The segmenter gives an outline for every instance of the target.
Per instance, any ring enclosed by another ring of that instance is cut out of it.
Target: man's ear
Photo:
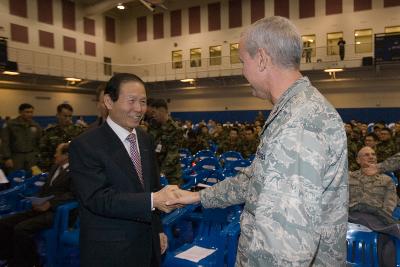
[[[261,48],[259,48],[258,51],[258,68],[260,72],[264,71],[267,67],[268,63],[270,59],[269,55],[266,53],[265,49]]]
[[[109,95],[110,94],[105,94],[104,97],[104,103],[108,110],[111,110],[113,106],[113,101]]]

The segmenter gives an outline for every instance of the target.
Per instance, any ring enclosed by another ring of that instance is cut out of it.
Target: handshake
[[[184,190],[179,189],[178,185],[169,185],[164,187],[164,188],[157,192],[153,193],[153,207],[165,212],[168,213],[177,208],[183,207],[185,205],[200,202],[200,194],[197,192],[192,192]]]

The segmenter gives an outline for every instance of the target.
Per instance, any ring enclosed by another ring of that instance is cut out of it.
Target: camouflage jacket
[[[48,171],[53,163],[54,155],[56,149],[59,144],[71,141],[72,139],[76,137],[80,134],[85,130],[83,127],[76,125],[70,125],[65,127],[61,127],[58,125],[54,125],[56,126],[51,126],[46,129],[40,141],[39,149],[40,151],[39,155],[38,164],[43,171]]]
[[[388,158],[379,164],[379,168],[381,172],[387,172],[400,170],[400,153],[398,153]]]
[[[383,174],[378,174],[371,176],[364,175],[360,169],[354,172],[350,172],[349,179],[349,208],[350,210],[357,205],[364,204],[384,211],[387,215],[392,216],[393,211],[397,205],[397,194],[395,185],[391,178],[387,175]]]
[[[259,142],[258,138],[253,140],[242,140],[242,150],[240,151],[243,157],[246,158],[247,158],[252,155],[256,152]]]
[[[346,256],[346,239],[348,208],[348,182],[346,137],[342,122],[337,112],[311,84],[305,76],[296,82],[279,98],[265,124],[255,158],[251,166],[245,169],[234,178],[227,179],[210,188],[200,191],[201,201],[205,207],[224,207],[245,202],[245,206],[241,218],[241,231],[236,262],[238,266],[345,266]]]
[[[381,142],[377,144],[376,149],[377,161],[380,162],[381,162],[393,155],[397,153],[397,146],[393,140],[391,140],[387,141]]]
[[[42,134],[42,130],[39,125],[35,121],[28,122],[24,121],[21,117],[17,117],[17,118],[9,120],[2,130],[2,136],[1,134],[2,144],[3,156],[6,160],[11,157],[13,153],[18,153],[39,152],[39,142]]]
[[[155,141],[155,148],[157,160],[160,170],[167,178],[170,184],[180,184],[181,171],[179,150],[182,146],[183,140],[183,131],[176,124],[173,120],[169,119],[166,123],[158,127],[153,126],[149,128],[149,132],[153,137]]]

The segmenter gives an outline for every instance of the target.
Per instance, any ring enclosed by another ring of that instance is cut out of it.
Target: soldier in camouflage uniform
[[[254,128],[250,126],[246,126],[244,134],[244,138],[242,141],[242,148],[241,153],[244,158],[248,158],[255,153],[259,143],[259,141],[256,137],[254,130]]]
[[[239,137],[239,131],[237,128],[233,128],[229,131],[229,135],[228,138],[223,140],[219,143],[217,152],[218,154],[222,154],[225,152],[230,151],[234,151],[241,152],[242,150],[242,143]]]
[[[346,266],[346,240],[348,209],[348,180],[346,135],[339,114],[299,71],[300,60],[302,51],[300,35],[294,25],[283,17],[269,17],[260,20],[254,24],[242,35],[239,46],[239,54],[243,64],[243,73],[252,86],[253,95],[271,100],[274,106],[264,126],[255,158],[251,165],[233,178],[227,179],[199,192],[177,191],[180,196],[177,200],[169,200],[168,204],[201,202],[204,207],[213,208],[245,203],[240,224],[241,230],[236,261],[236,266]]]
[[[181,184],[181,171],[179,150],[182,146],[183,138],[183,130],[169,117],[167,103],[161,99],[152,101],[154,123],[150,124],[148,131],[153,137],[155,141],[155,148],[157,160],[160,168],[161,173],[165,175],[168,180],[169,184]]]
[[[397,147],[393,139],[392,140],[392,135],[390,129],[388,128],[382,128],[380,132],[379,139],[380,137],[380,143],[377,144],[376,151],[377,158],[378,162],[382,162],[383,161],[389,157],[397,153],[398,152]]]
[[[38,124],[33,119],[34,107],[27,103],[19,105],[19,115],[17,118],[9,120],[4,126],[1,137],[2,143],[2,153],[5,161],[4,163],[7,172],[23,169],[30,171],[32,166],[36,165],[37,155],[39,151],[39,142],[42,134],[42,130]]]
[[[397,205],[397,196],[395,184],[390,177],[384,174],[367,175],[364,171],[364,168],[368,166],[368,164],[376,164],[377,160],[375,152],[371,147],[364,147],[358,152],[357,161],[361,167],[361,169],[350,173],[349,180],[349,207],[350,211],[357,211],[361,205],[366,205],[378,209],[386,213],[391,218],[393,211]]]
[[[84,128],[78,125],[74,125],[72,122],[73,109],[71,105],[65,103],[57,106],[57,116],[58,124],[53,126],[48,127],[44,132],[43,136],[40,141],[39,149],[40,149],[38,164],[42,171],[48,171],[52,164],[54,156],[55,151],[58,145],[62,143],[66,143],[70,141],[76,137],[84,131]]]

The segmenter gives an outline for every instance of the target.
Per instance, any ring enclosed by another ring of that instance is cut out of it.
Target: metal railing
[[[203,58],[191,61],[189,60],[152,64],[131,65],[125,64],[109,64],[79,57],[71,57],[28,50],[18,48],[8,47],[8,57],[10,61],[16,61],[20,72],[65,77],[73,77],[92,80],[108,80],[113,72],[128,72],[136,74],[146,81],[151,82],[158,81],[177,80],[189,78],[199,78],[224,76],[241,75],[242,71],[242,65],[237,57],[223,56],[225,57]],[[373,56],[373,51],[369,50],[368,46],[361,50],[370,52],[356,53],[360,45],[346,45],[344,61],[340,61],[339,50],[337,47],[320,47],[312,48],[308,55],[306,51],[303,52],[301,70],[315,70],[333,67],[357,67],[361,66],[362,58]]]

